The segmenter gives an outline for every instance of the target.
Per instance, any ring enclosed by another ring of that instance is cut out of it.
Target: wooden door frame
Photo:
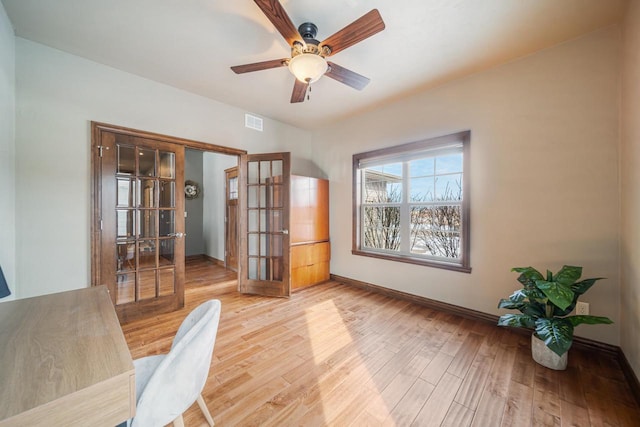
[[[99,286],[103,280],[100,276],[101,248],[101,221],[100,214],[102,210],[101,201],[101,175],[102,175],[100,158],[102,134],[106,132],[120,134],[170,143],[183,146],[187,148],[216,153],[237,156],[239,161],[241,155],[246,154],[246,150],[242,150],[218,145],[145,131],[99,122],[91,121],[91,197],[90,206],[92,219],[90,224],[91,256],[91,286]],[[184,164],[175,166],[184,168]]]
[[[239,270],[239,241],[238,224],[240,217],[239,207],[240,190],[239,169],[239,165],[232,167],[224,170],[225,176],[225,222],[224,220],[225,228],[225,247],[224,264],[225,268],[238,272]],[[229,254],[229,210],[229,196],[230,192],[229,185],[229,178],[231,175],[235,175],[237,188],[236,211],[236,245],[235,243],[236,252],[235,256],[236,262],[235,268],[230,268],[228,264]]]

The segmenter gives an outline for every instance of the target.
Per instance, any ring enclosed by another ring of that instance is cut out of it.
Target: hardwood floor
[[[122,326],[133,358],[167,352],[176,331],[184,317],[201,302],[214,298],[222,301],[222,315],[209,377],[203,395],[217,426],[349,426],[555,426],[640,426],[640,410],[615,359],[574,349],[570,353],[568,370],[559,373],[542,367],[531,360],[529,338],[509,330],[428,309],[414,304],[331,282],[302,290],[285,299],[240,295],[236,290],[235,275],[208,261],[193,262],[187,268],[186,305],[183,310],[136,321]],[[195,404],[185,414],[185,426],[205,426],[206,421]]]

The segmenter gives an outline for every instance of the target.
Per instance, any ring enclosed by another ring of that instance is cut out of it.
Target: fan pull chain
[[[310,83],[308,86],[307,99],[309,102],[310,98],[311,90],[311,86]]]

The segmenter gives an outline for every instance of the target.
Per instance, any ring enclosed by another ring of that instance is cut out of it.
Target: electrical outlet
[[[583,302],[577,302],[576,307],[576,314],[579,315],[589,315],[589,303]]]

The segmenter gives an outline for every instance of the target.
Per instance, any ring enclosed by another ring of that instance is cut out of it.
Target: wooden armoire
[[[329,280],[330,270],[329,210],[329,180],[291,175],[290,186],[290,267],[291,289],[295,290],[323,282]]]

